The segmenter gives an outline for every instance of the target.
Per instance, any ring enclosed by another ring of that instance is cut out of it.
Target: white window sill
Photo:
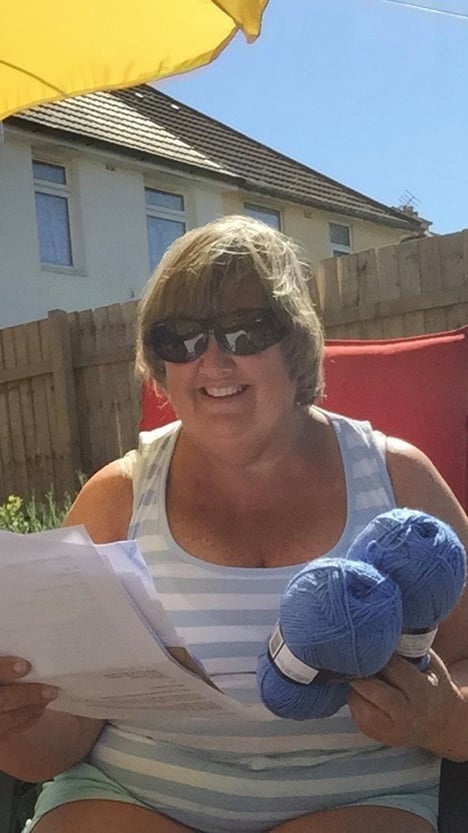
[[[65,275],[71,275],[83,277],[88,277],[88,273],[85,271],[77,267],[53,264],[40,264],[41,271],[42,271]]]

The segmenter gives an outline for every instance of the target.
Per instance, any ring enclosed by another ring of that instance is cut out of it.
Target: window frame
[[[248,202],[244,202],[244,211],[247,216],[251,216],[255,219],[261,219],[254,214],[249,214],[249,209],[260,214],[271,215],[275,215],[278,220],[278,226],[274,226],[268,223],[272,228],[276,228],[278,231],[282,231],[283,227],[282,216],[281,210],[279,209],[257,203]],[[263,222],[267,222],[264,219]]]
[[[154,271],[158,264],[152,264],[151,259],[150,243],[148,231],[148,218],[161,219],[181,223],[184,228],[183,234],[188,230],[187,205],[186,195],[183,191],[177,192],[164,187],[157,187],[156,184],[148,183],[144,183],[144,198],[148,254],[148,258],[150,271]],[[178,209],[154,205],[149,205],[146,198],[147,191],[153,191],[182,199],[182,209]]]
[[[71,194],[69,172],[65,163],[61,161],[46,159],[36,154],[31,154],[34,197],[34,204],[36,219],[37,238],[39,253],[39,260],[42,267],[47,269],[52,266],[55,269],[73,269],[75,265],[75,254],[72,235],[71,203]],[[43,260],[41,254],[41,244],[39,219],[36,198],[39,194],[46,196],[57,197],[64,200],[66,208],[67,240],[67,247],[70,253],[70,263],[58,263],[51,260]],[[54,182],[51,180],[37,178],[35,171],[35,165],[49,165],[50,167],[59,168],[63,171],[64,182]]]
[[[331,257],[337,257],[353,253],[353,245],[352,226],[348,223],[343,222],[329,221],[328,224],[328,230],[329,242],[331,250]],[[333,242],[332,237],[332,226],[347,228],[348,234],[349,244],[347,245]]]
[[[38,258],[40,264],[40,268],[47,272],[59,272],[67,274],[75,274],[84,275],[84,259],[81,232],[80,214],[78,204],[77,172],[73,161],[54,154],[45,153],[32,147],[31,166],[34,202],[34,213],[36,224]],[[70,245],[71,264],[49,262],[41,259],[41,252],[38,217],[36,205],[36,197],[37,193],[65,198],[67,207],[68,233]],[[65,184],[56,183],[43,179],[38,179],[34,174],[34,163],[42,165],[50,165],[64,170],[65,176]]]

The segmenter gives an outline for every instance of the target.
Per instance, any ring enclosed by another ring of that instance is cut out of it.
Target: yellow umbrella
[[[0,119],[40,102],[54,100],[92,91],[129,86],[183,72],[204,65],[215,58],[240,29],[250,42],[259,35],[262,14],[269,0],[41,0],[16,0],[0,0]]]

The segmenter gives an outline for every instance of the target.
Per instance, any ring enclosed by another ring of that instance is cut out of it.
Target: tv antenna
[[[412,193],[408,190],[401,195],[398,204],[398,208],[403,209],[416,209],[416,205],[420,204],[420,200]]]

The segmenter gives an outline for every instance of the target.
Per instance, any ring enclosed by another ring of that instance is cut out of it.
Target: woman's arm
[[[434,645],[435,654],[429,672],[425,675],[401,657],[394,656],[379,679],[353,681],[349,704],[356,723],[369,736],[390,746],[421,746],[443,756],[458,760],[468,759],[468,593],[466,590],[455,610],[440,626]],[[388,439],[387,463],[398,505],[425,511],[447,522],[457,533],[468,553],[468,518],[448,486],[430,461],[421,451],[400,440]]]
[[[49,710],[41,696],[46,687],[39,684],[17,684],[24,677],[27,681],[27,675],[14,673],[12,658],[0,658],[0,769],[25,781],[41,781],[52,777],[82,759],[91,750],[105,722]],[[65,521],[66,526],[84,524],[95,543],[105,543],[126,538],[132,505],[132,484],[120,461],[115,461],[100,471],[87,482],[76,499]]]
[[[26,707],[30,716],[19,728],[0,738],[0,769],[5,772],[23,781],[40,782],[51,778],[83,759],[94,744],[105,722],[44,709],[39,700],[37,705]],[[9,685],[12,673],[8,670],[0,676],[1,707],[13,691],[13,686]],[[17,706],[24,701],[15,696],[12,702]],[[3,658],[0,658],[0,665],[4,667]],[[13,719],[12,711],[9,720]],[[22,684],[23,690],[27,686]]]
[[[400,440],[388,438],[387,462],[398,505],[423,510],[448,523],[456,531],[468,554],[468,517],[447,484],[432,463],[422,451]],[[460,660],[468,659],[468,594],[466,591],[455,610],[440,627],[433,647],[449,666]]]

